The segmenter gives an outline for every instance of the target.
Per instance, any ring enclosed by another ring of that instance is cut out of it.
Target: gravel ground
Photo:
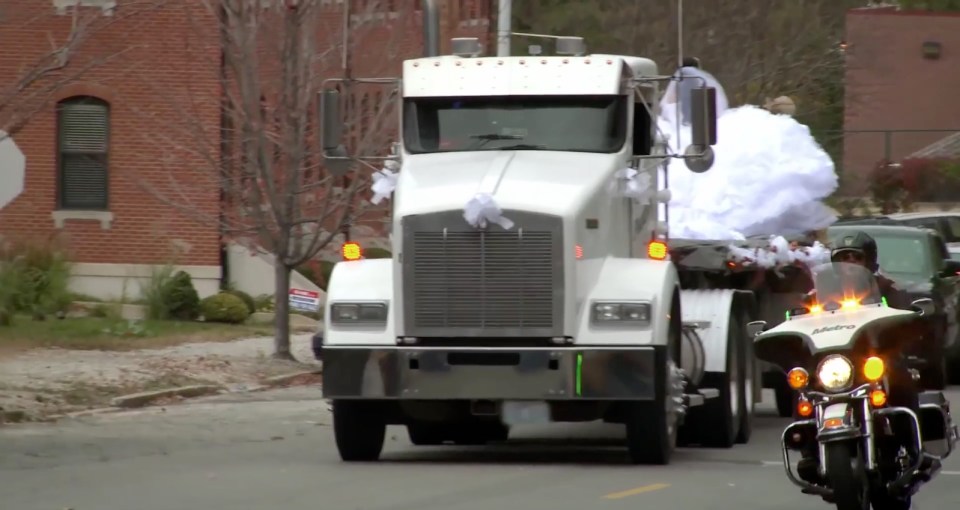
[[[266,377],[318,367],[311,350],[311,334],[298,334],[291,337],[293,353],[299,363],[271,359],[273,340],[270,336],[227,342],[196,343],[161,349],[121,352],[50,349],[33,350],[16,356],[0,359],[0,411],[22,411],[28,419],[40,418],[46,415],[101,406],[111,397],[126,393],[192,383],[207,383],[220,384],[236,390],[255,384]]]

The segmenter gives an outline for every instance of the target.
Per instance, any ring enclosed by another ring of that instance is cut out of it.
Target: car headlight
[[[342,302],[331,304],[331,322],[338,324],[381,324],[386,322],[388,309],[387,303],[383,302],[351,303]]]
[[[817,375],[818,379],[825,389],[832,391],[836,391],[844,389],[850,385],[852,381],[854,367],[851,361],[842,355],[831,355],[824,359],[820,364],[817,371]]]
[[[651,309],[650,303],[642,303],[598,302],[593,304],[592,313],[593,322],[598,323],[647,323],[650,321]]]

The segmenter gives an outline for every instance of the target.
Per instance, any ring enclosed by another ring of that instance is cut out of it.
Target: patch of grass
[[[32,321],[29,317],[15,316],[11,326],[0,327],[0,350],[20,350],[36,348],[57,348],[81,350],[100,350],[123,351],[160,348],[187,343],[225,341],[254,336],[268,336],[273,334],[272,327],[260,324],[243,324],[237,325],[182,321],[147,320],[139,321],[124,320],[113,316],[72,318],[60,320]]]

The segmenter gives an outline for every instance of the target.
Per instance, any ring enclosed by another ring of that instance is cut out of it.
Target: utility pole
[[[498,47],[497,56],[503,57],[510,56],[511,52],[511,32],[512,10],[512,0],[499,0],[498,17],[497,15],[498,27]]]
[[[350,44],[350,0],[343,1],[342,24],[342,47],[341,64],[344,78],[349,80],[351,77],[350,56],[349,46]],[[349,242],[351,237],[351,225],[346,221],[342,226],[341,230],[344,237],[344,242]],[[343,193],[346,195],[351,184],[351,180],[349,176],[345,174],[342,178]],[[347,105],[353,103],[349,100],[351,96],[348,80],[344,92],[347,100]],[[345,203],[348,213],[351,203]],[[349,115],[355,115],[353,111],[348,109]],[[343,218],[349,217],[347,212]]]

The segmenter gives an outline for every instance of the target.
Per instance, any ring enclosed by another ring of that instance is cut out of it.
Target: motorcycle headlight
[[[831,355],[824,359],[820,364],[817,371],[817,375],[818,379],[825,389],[831,391],[837,391],[842,390],[849,386],[852,382],[853,374],[853,365],[851,361],[842,355]]]

